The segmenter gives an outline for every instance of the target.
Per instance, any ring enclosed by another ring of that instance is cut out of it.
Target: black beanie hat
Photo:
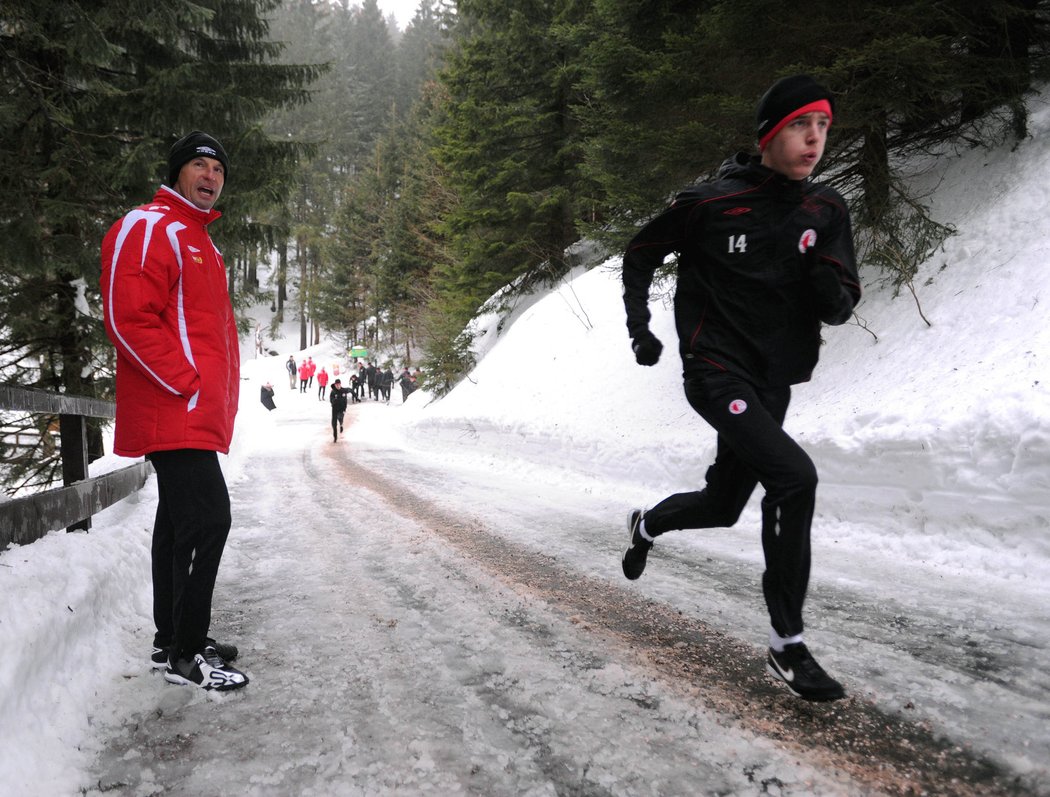
[[[830,92],[807,75],[796,75],[780,79],[768,89],[759,102],[756,115],[757,131],[760,151],[764,148],[777,132],[798,115],[812,111],[822,111],[828,114],[829,118],[833,116],[834,101]]]
[[[226,177],[229,173],[229,159],[221,144],[213,137],[201,131],[193,131],[177,141],[171,147],[168,158],[168,187],[175,187],[181,169],[184,164],[196,157],[201,156],[212,158],[218,161],[222,164]]]

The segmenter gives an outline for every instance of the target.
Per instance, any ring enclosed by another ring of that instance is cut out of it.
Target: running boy
[[[647,510],[633,510],[629,516],[630,543],[621,560],[626,578],[640,578],[655,537],[672,530],[729,527],[736,522],[758,482],[764,487],[761,536],[765,561],[762,585],[771,624],[767,669],[797,696],[814,701],[844,698],[844,688],[821,668],[804,645],[802,612],[810,571],[810,532],[818,474],[807,453],[782,429],[793,385],[809,379],[819,357],[821,323],[839,325],[848,320],[861,295],[848,210],[837,191],[808,180],[822,156],[835,105],[831,93],[806,75],[797,75],[777,81],[760,100],[757,111],[758,157],[740,153],[724,163],[716,180],[688,188],[634,237],[623,258],[623,281],[628,330],[637,362],[648,367],[657,363],[663,346],[649,329],[648,293],[654,274],[669,253],[677,254],[677,284],[674,307],[686,398],[695,411],[717,431],[716,457],[702,490],[671,495]]]

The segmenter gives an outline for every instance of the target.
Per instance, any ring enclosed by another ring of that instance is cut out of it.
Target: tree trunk
[[[288,254],[288,241],[286,239],[281,241],[279,248],[279,260],[276,291],[277,289],[277,309],[279,320],[283,320],[283,313],[284,305],[287,299],[287,288],[286,284],[287,280]]]
[[[300,280],[298,302],[299,310],[300,332],[300,350],[304,349],[308,346],[307,337],[307,311],[306,300],[308,280],[309,276],[308,271],[308,266],[301,241],[297,239],[296,246],[296,252],[300,268]]]
[[[863,135],[863,143],[859,160],[859,168],[862,179],[865,211],[868,223],[875,225],[889,209],[890,199],[890,170],[886,137],[885,114],[878,121],[865,129]]]

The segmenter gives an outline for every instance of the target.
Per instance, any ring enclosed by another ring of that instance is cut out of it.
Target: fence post
[[[88,456],[86,420],[83,415],[60,414],[61,456],[64,487],[88,478]],[[87,531],[92,524],[89,516],[66,528],[68,532],[79,530]]]

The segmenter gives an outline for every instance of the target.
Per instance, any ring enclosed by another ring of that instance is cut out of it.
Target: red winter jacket
[[[162,185],[150,203],[132,210],[110,228],[103,241],[101,286],[106,332],[117,349],[115,454],[134,457],[156,451],[188,448],[229,452],[239,395],[239,343],[223,259],[209,237],[206,226],[222,215],[217,211],[199,209],[170,188]]]

